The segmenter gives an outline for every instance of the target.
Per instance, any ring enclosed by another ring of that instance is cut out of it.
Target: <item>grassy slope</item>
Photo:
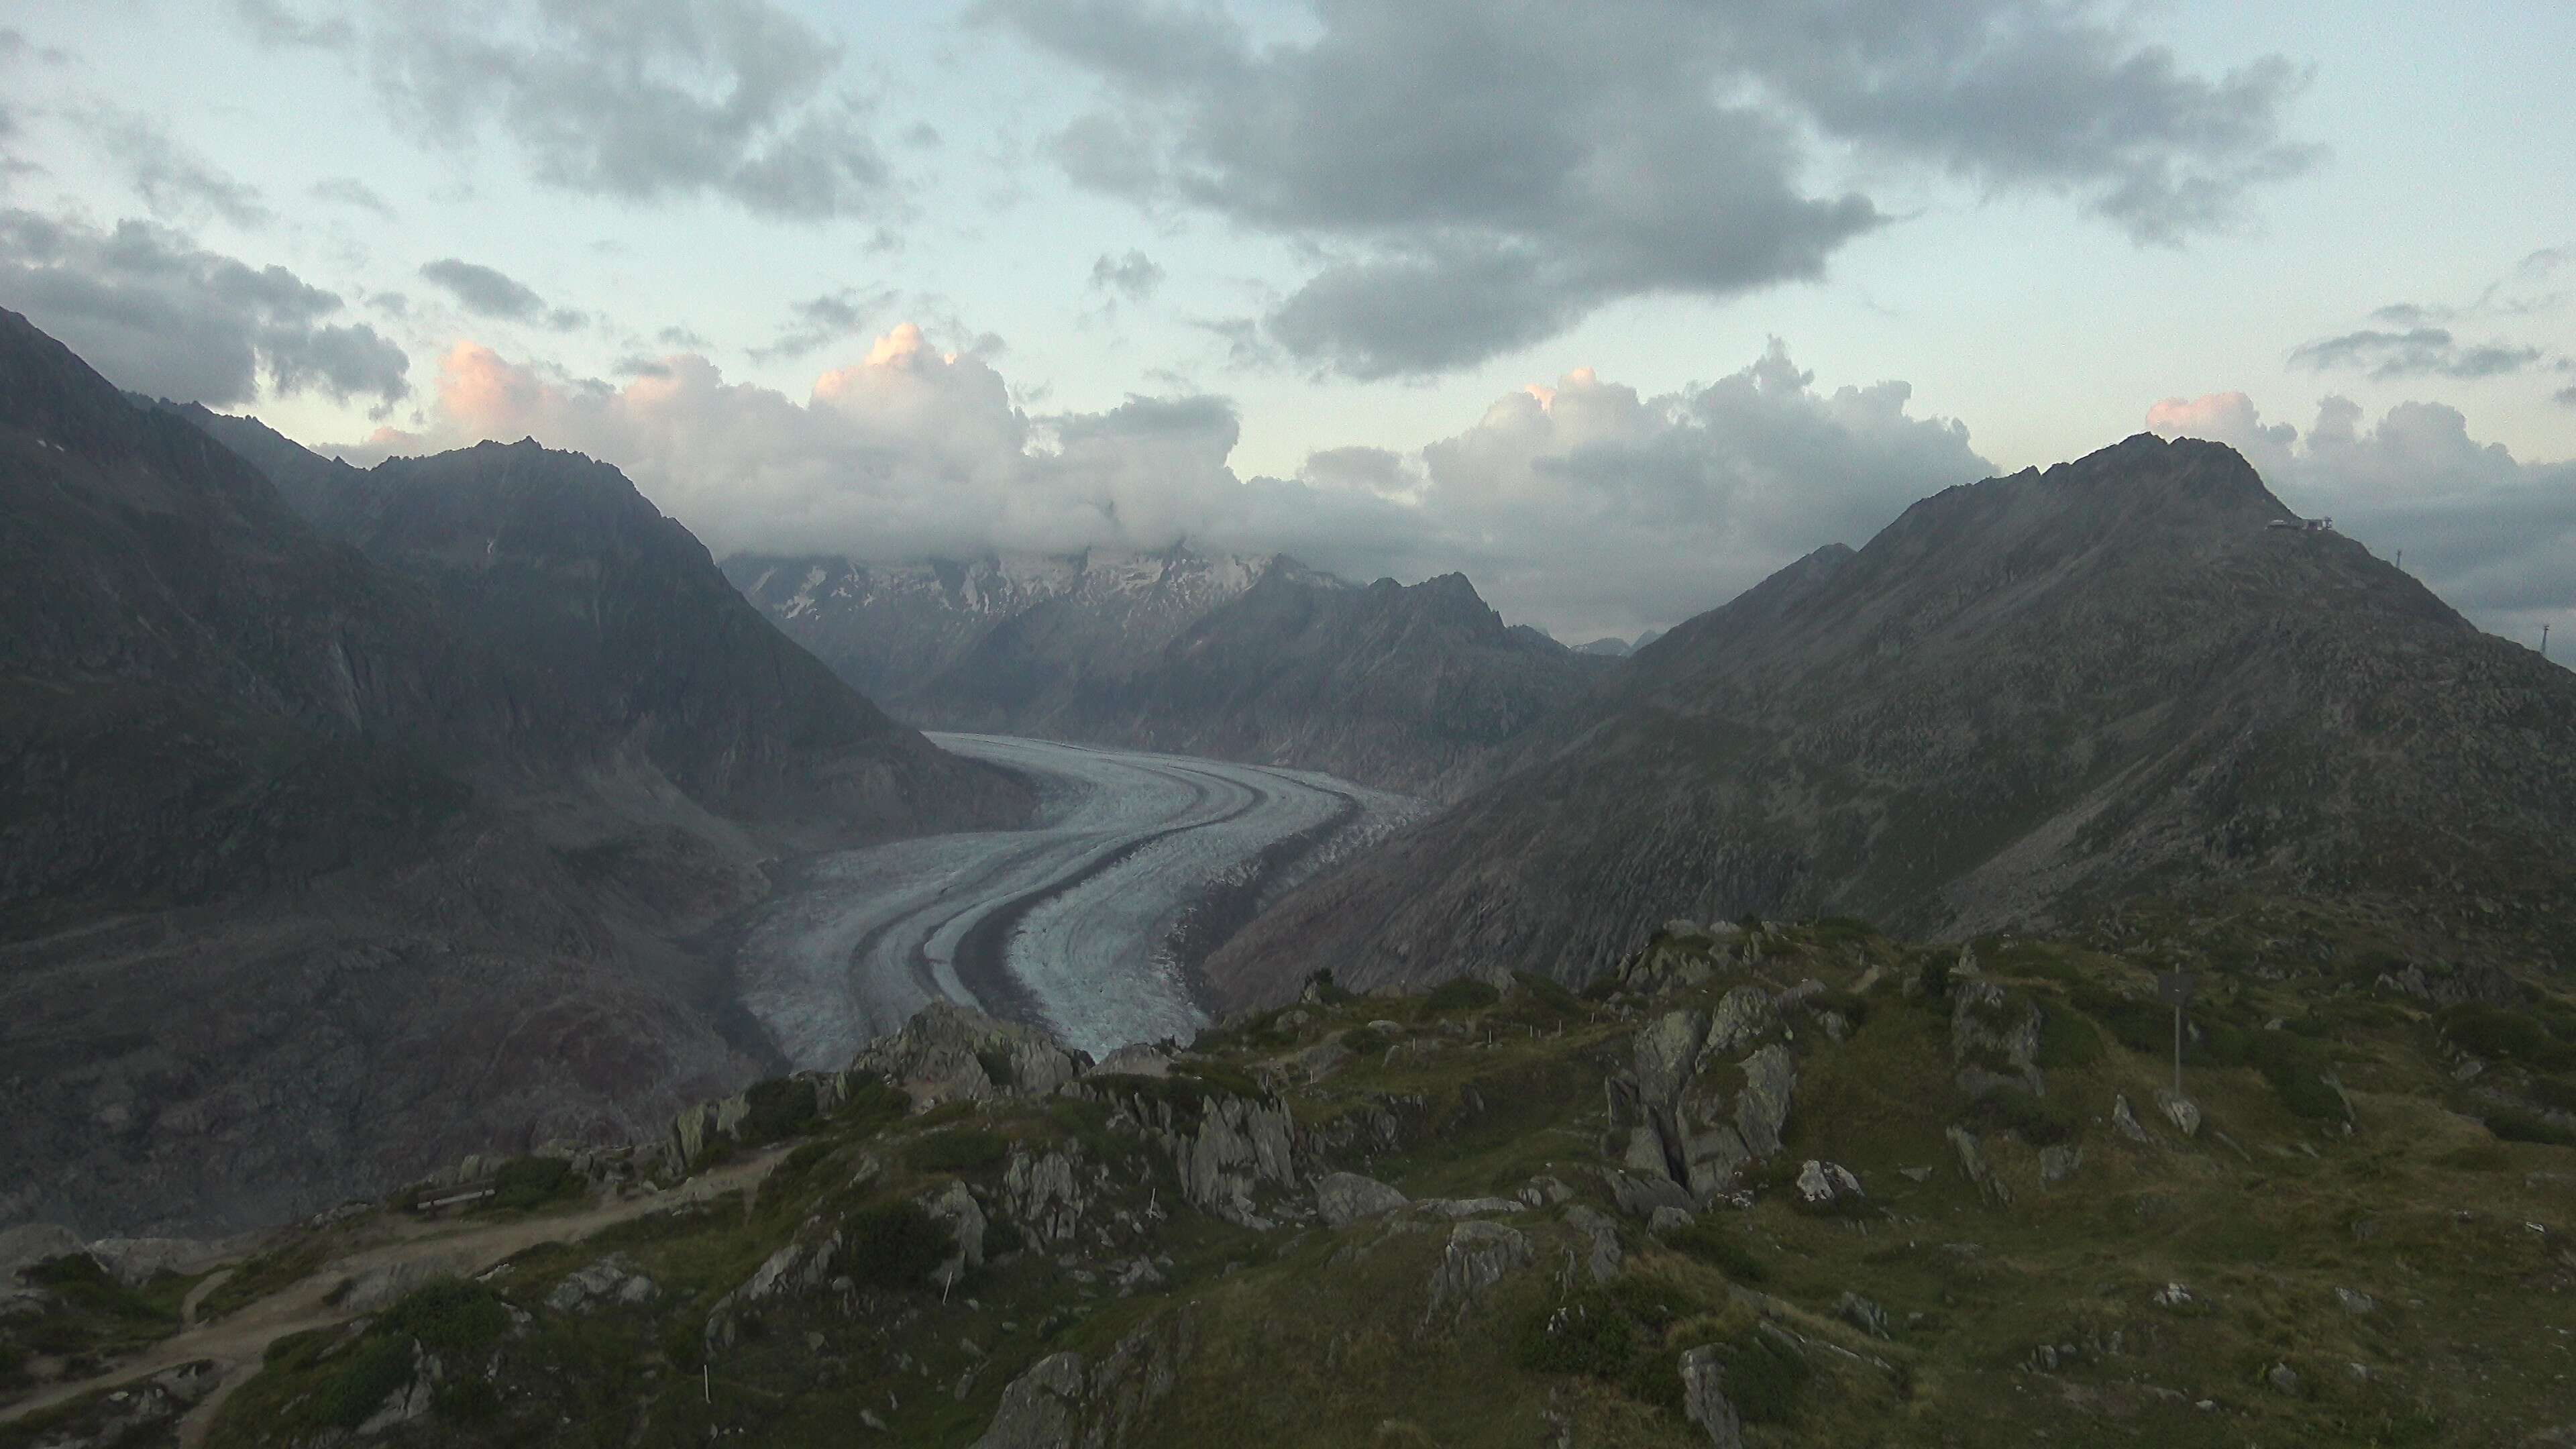
[[[1812,975],[1845,992],[1876,964],[1879,984],[1829,1001],[1860,1023],[1837,1043],[1803,1010],[1785,1018],[1800,1077],[1783,1160],[1750,1168],[1754,1207],[1716,1208],[1666,1243],[1623,1221],[1627,1269],[1606,1295],[1570,1275],[1578,1240],[1553,1206],[1512,1216],[1537,1254],[1461,1319],[1423,1328],[1430,1282],[1449,1228],[1417,1217],[1252,1231],[1185,1209],[1169,1159],[1089,1103],[1021,1099],[898,1118],[877,1106],[824,1122],[753,1203],[684,1209],[525,1255],[482,1290],[531,1315],[525,1327],[418,1307],[285,1343],[224,1409],[217,1446],[301,1441],[398,1376],[385,1365],[435,1318],[460,1360],[494,1367],[386,1442],[679,1444],[738,1429],[769,1445],[849,1441],[865,1410],[905,1443],[965,1444],[983,1431],[1011,1377],[1060,1348],[1103,1352],[1139,1326],[1188,1315],[1176,1391],[1139,1421],[1135,1444],[1543,1443],[1553,1423],[1585,1446],[1705,1443],[1679,1415],[1675,1353],[1700,1342],[1759,1347],[1758,1318],[1802,1339],[1781,1417],[1747,1427],[1753,1443],[2494,1444],[2576,1423],[2575,1147],[2500,1139],[2472,1115],[2539,1114],[2576,1040],[2567,1002],[2536,995],[2513,1014],[2542,1030],[2483,1042],[2477,1079],[2457,1081],[2458,1041],[2494,1025],[2371,989],[2368,932],[2317,918],[2263,936],[2108,953],[2070,942],[1979,942],[1984,974],[2045,1012],[2045,1097],[2016,1115],[1973,1104],[1952,1081],[1948,1007],[1899,988],[1932,955],[1839,922],[1772,930],[1766,957],[1673,998],[1586,1000],[1524,990],[1493,1006],[1435,1010],[1423,997],[1363,999],[1248,1018],[1202,1041],[1224,1082],[1365,1024],[1394,1046],[1285,1091],[1303,1130],[1328,1135],[1350,1115],[1389,1111],[1404,1125],[1398,1150],[1334,1160],[1422,1195],[1508,1194],[1551,1174],[1600,1207],[1601,1076],[1626,1064],[1633,1028],[1681,998],[1706,1003],[1749,978],[1782,987]],[[1008,1144],[1071,1146],[1110,1174],[1074,1246],[1005,1255],[943,1297],[936,1286],[872,1287],[789,1295],[742,1317],[735,1343],[707,1351],[708,1311],[778,1247],[961,1177],[992,1188]],[[2207,971],[2187,1083],[2209,1120],[2187,1141],[2155,1115],[2154,1092],[2170,1070],[2145,1003],[2150,970],[2181,958]],[[662,1287],[651,1304],[568,1316],[543,1305],[565,1273],[616,1252]],[[1871,1194],[1860,1213],[1810,1216],[1787,1185],[1807,1156],[1847,1163]],[[1553,1372],[1537,1326],[1568,1305],[1618,1322],[1577,1373]],[[1997,1207],[1964,1177],[1942,1131],[1970,1122],[2012,1201]],[[2071,1179],[2044,1186],[2032,1138],[2063,1135],[2085,1154]],[[1885,1307],[1894,1328],[1882,1341],[1832,1316],[1847,1290]],[[1141,1253],[1168,1282],[1121,1295],[1112,1275]],[[2110,1126],[2113,1093],[2126,1093],[2153,1140],[2133,1143]],[[2310,1088],[2330,1070],[2351,1095],[2354,1129]],[[2337,1288],[2370,1295],[2372,1311],[2348,1312]],[[2153,1301],[2178,1281],[2188,1304]],[[1206,1086],[1151,1087],[1187,1100]]]

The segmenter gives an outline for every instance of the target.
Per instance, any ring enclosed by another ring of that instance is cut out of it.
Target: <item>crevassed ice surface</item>
[[[995,736],[933,734],[940,747],[1018,771],[1041,783],[1042,806],[1033,828],[905,840],[827,856],[809,864],[752,922],[737,953],[735,980],[744,1000],[797,1068],[842,1066],[871,1037],[895,1029],[932,996],[1038,1017],[1070,1045],[1101,1055],[1127,1042],[1189,1037],[1206,1021],[1173,940],[1193,906],[1266,866],[1290,873],[1387,830],[1420,812],[1419,802],[1315,773]],[[982,1002],[960,960],[960,944],[998,911],[1012,924],[999,959],[1019,1000]],[[1262,861],[1266,849],[1294,838],[1295,859]]]

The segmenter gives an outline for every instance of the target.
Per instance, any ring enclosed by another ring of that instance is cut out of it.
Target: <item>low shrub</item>
[[[2529,1067],[2554,1070],[2576,1065],[2576,1050],[2557,1040],[2539,1016],[2473,1003],[2462,1003],[2442,1010],[2437,1020],[2443,1035],[2458,1047],[2486,1057],[2510,1060]]]
[[[1703,1218],[1665,1237],[1663,1241],[1667,1247],[1717,1268],[1732,1280],[1747,1284],[1761,1284],[1769,1279],[1768,1269],[1744,1244],[1737,1234],[1716,1222]]]
[[[1313,990],[1318,1002],[1326,1006],[1338,1006],[1356,999],[1356,994],[1337,984],[1330,968],[1320,968],[1307,977],[1307,984]]]
[[[2492,1107],[2485,1111],[2484,1120],[2489,1132],[2500,1140],[2576,1148],[2576,1131],[2560,1126],[2537,1113],[2511,1107]]]
[[[323,1384],[310,1402],[310,1413],[324,1425],[352,1430],[372,1415],[389,1396],[411,1380],[415,1358],[408,1338],[372,1335],[359,1345]]]
[[[969,1173],[998,1166],[1008,1154],[1008,1141],[997,1133],[974,1129],[952,1128],[919,1139],[906,1150],[905,1159],[917,1171],[928,1172]]]
[[[864,1208],[847,1215],[843,1227],[845,1269],[858,1284],[899,1291],[923,1285],[955,1250],[952,1235],[916,1202],[904,1200]]]
[[[2528,1094],[2533,1101],[2546,1108],[2567,1112],[2576,1112],[2576,1082],[2560,1078],[2534,1077],[2529,1085]]]
[[[1470,977],[1460,976],[1442,982],[1427,995],[1425,1006],[1435,1012],[1485,1009],[1493,1006],[1500,1001],[1500,993],[1495,987]]]
[[[733,1136],[744,1147],[762,1147],[802,1132],[812,1125],[817,1116],[814,1086],[811,1082],[790,1077],[757,1083],[746,1092],[748,1111]]]
[[[1390,1044],[1384,1034],[1370,1027],[1363,1026],[1346,1031],[1339,1039],[1344,1049],[1358,1058],[1382,1058]]]
[[[494,1177],[494,1193],[481,1206],[493,1210],[528,1210],[581,1194],[583,1181],[572,1172],[569,1160],[551,1157],[520,1157],[503,1164]]]
[[[2043,1010],[2036,1064],[2045,1069],[2075,1068],[2090,1065],[2102,1059],[2104,1048],[2099,1029],[2081,1016],[2068,1009]]]
[[[510,1324],[506,1305],[488,1286],[467,1280],[449,1279],[434,1281],[406,1295],[381,1316],[377,1330],[419,1340],[432,1353],[450,1357],[477,1353],[497,1343]]]
[[[2010,1130],[2031,1146],[2046,1146],[2066,1141],[2078,1132],[2081,1120],[2062,1104],[2051,1102],[2017,1086],[2001,1086],[1990,1091],[1977,1101],[1972,1116],[1986,1130]]]
[[[2332,1070],[2331,1060],[2319,1042],[2284,1031],[2262,1031],[2249,1034],[2246,1050],[2247,1063],[2259,1071],[2278,1097],[2297,1116],[2318,1120],[2339,1120],[2346,1114],[2341,1097],[2323,1081],[2324,1074]]]
[[[1717,1345],[1718,1357],[1726,1368],[1724,1391],[1744,1422],[1756,1424],[1781,1423],[1793,1413],[1800,1390],[1814,1370],[1795,1348],[1758,1329]]]
[[[1638,1326],[1606,1292],[1596,1287],[1576,1294],[1561,1303],[1542,1307],[1525,1324],[1518,1343],[1521,1367],[1536,1372],[1585,1375],[1613,1379],[1626,1371],[1638,1347]]]
[[[2171,1009],[2156,1003],[2131,999],[2099,987],[2079,985],[2070,992],[2071,1004],[2110,1031],[2114,1039],[2133,1052],[2165,1055],[2171,1051],[2173,1027]]]
[[[1514,980],[1531,1004],[1558,1017],[1580,1016],[1583,1010],[1581,1002],[1567,987],[1552,978],[1533,972],[1514,972]]]

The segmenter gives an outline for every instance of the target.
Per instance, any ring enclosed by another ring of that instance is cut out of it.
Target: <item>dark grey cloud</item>
[[[371,212],[386,219],[394,218],[394,211],[381,195],[358,179],[350,177],[334,177],[315,183],[310,194],[319,199]]]
[[[364,324],[331,321],[345,307],[341,298],[279,266],[257,267],[200,248],[181,232],[131,219],[105,231],[20,210],[0,211],[0,304],[23,312],[119,385],[144,392],[219,406],[252,401],[263,373],[277,393],[318,392],[340,401],[369,396],[388,403],[407,395],[407,358],[400,348]]]
[[[636,0],[613,6],[580,5],[561,0],[511,0],[480,6],[419,5],[403,0],[377,0],[365,10],[363,42],[383,91],[398,115],[432,143],[466,148],[490,130],[521,152],[538,181],[569,190],[635,201],[717,197],[770,217],[817,220],[882,210],[890,205],[888,167],[867,129],[865,107],[840,87],[841,49],[805,23],[768,0]]]
[[[845,288],[792,305],[789,318],[770,345],[748,349],[755,359],[802,357],[826,346],[869,331],[885,317],[895,298],[891,291],[862,292],[853,288]]]
[[[1140,303],[1151,298],[1165,279],[1165,269],[1139,250],[1130,249],[1123,256],[1113,257],[1104,253],[1095,260],[1090,275],[1090,288]]]
[[[421,267],[419,275],[448,291],[467,312],[480,316],[533,323],[561,331],[575,330],[590,321],[587,313],[571,309],[549,309],[537,292],[496,269],[450,257],[433,261]]]
[[[1099,78],[1106,101],[1055,137],[1054,155],[1077,183],[1157,208],[1201,209],[1316,254],[1320,269],[1261,322],[1270,339],[1298,360],[1362,377],[1439,373],[1548,336],[1615,299],[1662,294],[1724,296],[1820,274],[1839,247],[1890,220],[1871,196],[1811,184],[1821,158],[1853,152],[1892,176],[1954,176],[1981,191],[2065,194],[2143,242],[2171,242],[2236,220],[2253,188],[2310,165],[2314,151],[2280,139],[2280,115],[2303,77],[2277,56],[2211,78],[2083,5],[2049,0],[1970,0],[1942,6],[1859,0],[1747,5],[1617,0],[1582,6],[1478,0],[1315,0],[1302,39],[1254,38],[1220,8],[1121,0],[985,0],[977,13]]]
[[[675,325],[663,328],[657,335],[657,340],[667,346],[703,351],[713,345],[704,337],[688,327]]]
[[[161,219],[195,223],[212,216],[245,228],[263,226],[274,218],[257,188],[227,175],[211,162],[171,137],[159,123],[139,114],[100,105],[82,112],[80,117],[108,158],[123,170],[148,209]]]
[[[2432,376],[2473,379],[2516,373],[2539,364],[2546,355],[2536,347],[2501,343],[2463,344],[2446,328],[2425,326],[2399,332],[2364,330],[2302,344],[2289,354],[2289,363],[2315,371],[2344,370],[2361,371],[2378,380]],[[2383,313],[2410,310],[2402,307],[2381,309]]]
[[[2563,406],[2576,408],[2576,385],[2558,390],[2552,394],[2553,401]]]

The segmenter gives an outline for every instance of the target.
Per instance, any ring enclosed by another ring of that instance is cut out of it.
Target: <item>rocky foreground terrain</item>
[[[800,847],[1015,821],[1032,802],[1014,778],[942,754],[859,698],[739,600],[695,541],[602,465],[524,445],[348,470],[297,496],[334,524],[317,530],[263,472],[174,409],[134,403],[17,315],[0,313],[0,1156],[0,1223],[67,1221],[87,1231],[214,1231],[274,1221],[496,1142],[627,1137],[677,1104],[754,1079],[776,1061],[758,1027],[730,1008],[719,927],[770,890],[763,863]]]
[[[1838,913],[1933,937],[2082,925],[2137,899],[2307,899],[2402,921],[2415,948],[2452,959],[2576,961],[2576,673],[2475,628],[2412,578],[2342,535],[2267,527],[2291,516],[2240,455],[2218,444],[2141,435],[2070,464],[1954,488],[1919,502],[1858,552],[1832,546],[1660,638],[1513,747],[1512,767],[1421,829],[1290,898],[1217,954],[1207,969],[1221,1006],[1280,1001],[1317,965],[1356,985],[1437,980],[1459,957],[1583,983],[1637,943],[1640,921]]]
[[[1320,979],[1294,1005],[1239,1015],[1188,1047],[1130,1048],[1095,1064],[1030,1031],[937,1005],[840,1071],[787,1078],[685,1112],[643,1144],[471,1162],[377,1202],[193,1257],[175,1246],[20,1241],[0,1322],[0,1446],[860,1443],[981,1446],[2022,1444],[2551,1446],[2576,1439],[2576,999],[2531,978],[2410,958],[2366,920],[2277,903],[2185,948],[2191,918],[2133,914],[2123,943],[1986,936],[1931,948],[1846,923],[1666,925],[1580,997],[1530,974],[1355,996]],[[2177,1097],[2154,971],[2201,968]]]

